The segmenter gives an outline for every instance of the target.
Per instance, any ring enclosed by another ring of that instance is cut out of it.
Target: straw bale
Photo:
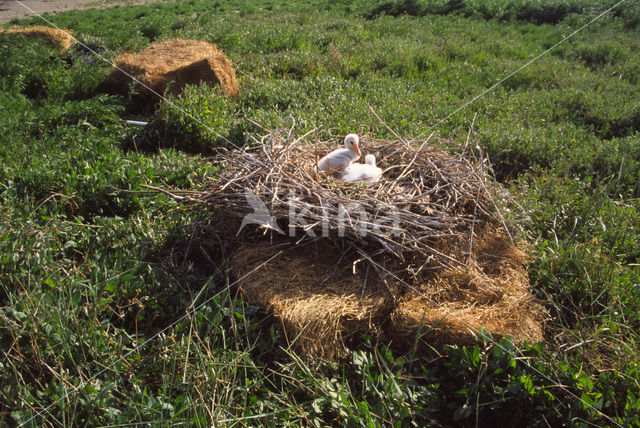
[[[481,328],[498,340],[509,335],[517,343],[535,343],[544,339],[542,327],[547,313],[530,292],[526,267],[527,259],[524,252],[509,241],[500,228],[477,237],[478,248],[466,268],[455,266],[432,275],[421,284],[407,283],[392,277],[388,278],[388,285],[397,297],[395,302],[384,287],[380,286],[373,272],[357,268],[357,274],[351,273],[358,254],[341,253],[330,240],[319,240],[300,249],[293,242],[287,245],[262,242],[242,247],[234,253],[231,263],[233,276],[241,279],[238,286],[241,293],[249,303],[265,309],[279,320],[287,338],[295,349],[305,354],[331,359],[344,354],[350,338],[362,333],[385,338],[396,345],[410,347],[419,333],[430,344],[472,344]],[[289,250],[278,257],[273,257],[283,248]]]
[[[314,170],[318,158],[339,145],[334,142],[310,142],[272,133],[249,148],[220,152],[214,162],[223,168],[204,190],[185,194],[180,201],[209,213],[211,240],[217,242],[246,301],[270,311],[281,323],[291,345],[305,354],[331,358],[341,355],[351,339],[364,332],[403,346],[413,344],[417,333],[429,331],[423,338],[432,343],[466,344],[482,327],[497,338],[511,336],[518,342],[543,340],[544,309],[531,294],[527,272],[526,247],[512,239],[499,208],[498,187],[485,173],[485,160],[435,147],[445,141],[425,140],[415,142],[368,140],[361,146],[364,153],[375,153],[384,172],[381,182],[362,185],[341,182]],[[248,195],[261,199],[273,221],[268,224],[246,226],[239,234],[239,226],[245,215],[256,212]],[[344,219],[345,207],[355,208]],[[295,222],[291,224],[290,213],[295,212]]]
[[[379,334],[381,324],[393,306],[389,296],[372,286],[362,295],[364,279],[361,275],[354,275],[347,263],[340,264],[340,254],[326,242],[319,248],[309,247],[290,252],[263,264],[276,253],[272,246],[263,243],[258,245],[244,247],[234,254],[231,271],[240,279],[238,289],[248,302],[269,311],[279,320],[290,345],[304,354],[330,359],[344,354],[346,341],[363,332]]]
[[[178,39],[152,45],[142,52],[138,53],[124,53],[116,57],[109,79],[110,83],[114,90],[126,92],[131,82],[132,75],[141,81],[143,85],[138,84],[135,88],[136,97],[141,101],[158,100],[156,93],[161,95],[168,89],[169,93],[174,95],[180,93],[186,85],[205,83],[211,86],[219,84],[224,94],[229,97],[236,97],[238,93],[238,85],[234,69],[231,62],[219,48],[212,44],[203,41]]]
[[[466,269],[458,267],[446,269],[436,275],[427,283],[417,285],[404,295],[391,315],[389,332],[398,342],[410,345],[414,342],[416,334],[421,331],[431,343],[466,344],[473,343],[473,336],[479,332],[480,327],[489,332],[496,340],[510,335],[516,343],[534,343],[544,340],[542,327],[546,318],[546,312],[531,294],[528,276],[526,272],[527,260],[525,253],[511,242],[503,232],[498,229],[477,237],[478,244]]]
[[[478,334],[481,327],[490,333],[496,341],[509,335],[518,343],[526,342],[531,343],[536,343],[543,340],[542,328],[538,317],[528,315],[527,311],[540,312],[540,307],[532,302],[531,296],[523,294],[522,296],[514,296],[506,302],[493,305],[481,306],[471,304],[444,304],[437,306],[425,299],[420,297],[410,300],[401,302],[392,314],[389,329],[389,335],[397,342],[405,346],[409,346],[414,343],[417,333],[423,334],[425,340],[432,344],[448,344],[465,345],[474,343],[474,336]]]
[[[74,42],[74,40],[71,34],[70,30],[63,30],[42,26],[32,26],[32,27],[12,29],[0,29],[0,32],[13,33],[20,33],[27,37],[40,38],[58,46],[59,50],[63,52],[69,49]]]

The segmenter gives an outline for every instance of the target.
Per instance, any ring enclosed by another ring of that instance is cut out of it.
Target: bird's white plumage
[[[365,158],[365,164],[353,163],[348,167],[345,170],[341,178],[342,181],[349,182],[357,182],[361,183],[368,182],[376,182],[380,180],[382,175],[382,171],[381,168],[377,167],[375,157],[373,154],[368,154]]]
[[[355,161],[360,158],[361,155],[359,147],[359,137],[355,134],[350,134],[345,137],[344,144],[346,148],[335,150],[323,157],[318,163],[318,170],[326,172],[341,173]]]

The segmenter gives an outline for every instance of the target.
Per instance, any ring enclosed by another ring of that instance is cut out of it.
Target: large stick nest
[[[427,332],[432,342],[468,343],[481,326],[497,337],[510,336],[531,342],[542,340],[543,309],[530,294],[524,253],[512,240],[496,202],[497,187],[485,172],[485,159],[438,148],[448,142],[436,139],[411,142],[366,139],[362,147],[363,154],[374,153],[384,174],[381,182],[364,184],[345,183],[316,171],[317,160],[340,145],[338,141],[310,143],[303,137],[296,140],[274,133],[243,149],[222,152],[215,161],[223,168],[203,192],[191,193],[187,199],[212,213],[208,238],[217,242],[221,257],[229,261],[239,288],[249,302],[271,311],[279,319],[289,341],[305,353],[331,358],[340,354],[349,338],[361,333],[385,334],[395,342],[413,343],[417,331]],[[262,213],[256,204],[257,199],[267,209]]]
[[[482,164],[472,162],[464,156],[454,156],[423,141],[418,145],[410,145],[402,141],[367,140],[363,149],[365,153],[374,153],[384,172],[381,182],[362,185],[347,184],[315,171],[317,159],[339,146],[334,142],[306,143],[300,139],[287,144],[272,134],[268,140],[242,150],[223,153],[217,158],[223,169],[199,199],[228,219],[240,219],[256,210],[248,202],[247,195],[254,195],[264,202],[270,214],[285,233],[291,235],[291,228],[297,229],[294,235],[312,238],[320,236],[336,238],[343,237],[358,248],[376,248],[375,253],[387,255],[406,266],[406,273],[414,280],[424,271],[466,264],[470,249],[460,245],[468,241],[474,225],[499,222]],[[289,220],[293,212],[295,225]]]

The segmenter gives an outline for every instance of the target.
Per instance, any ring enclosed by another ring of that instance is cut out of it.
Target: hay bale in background
[[[132,80],[130,76],[134,76],[142,82],[145,86],[139,84],[135,85],[135,92],[139,101],[160,101],[155,93],[162,95],[169,86],[169,93],[174,95],[180,93],[186,85],[193,84],[206,83],[212,86],[219,83],[225,95],[229,97],[236,97],[238,93],[238,85],[232,63],[219,48],[214,45],[203,41],[177,39],[149,46],[141,53],[124,53],[116,57],[113,68],[109,76],[110,86],[116,91],[126,93]]]
[[[32,27],[13,29],[0,29],[0,32],[13,33],[17,33],[22,34],[27,37],[40,38],[45,40],[57,46],[62,53],[69,49],[71,45],[75,42],[69,30],[60,30],[48,27],[40,26],[34,26]]]
[[[306,143],[302,151],[301,140],[289,141],[275,133],[242,150],[222,151],[215,161],[223,168],[205,190],[184,195],[181,201],[211,213],[207,239],[216,244],[246,300],[267,310],[280,320],[288,339],[299,352],[331,359],[342,354],[351,336],[365,333],[384,338],[392,343],[412,346],[419,331],[430,330],[424,339],[433,343],[468,344],[482,327],[497,338],[510,335],[518,342],[543,340],[542,325],[547,314],[530,292],[525,253],[512,241],[495,199],[499,189],[484,172],[484,160],[435,148],[428,139],[418,146],[401,141],[367,141],[361,149],[366,153],[375,153],[384,174],[380,182],[364,186],[340,182],[313,171],[318,158],[338,145],[330,142]],[[256,213],[255,197],[260,199],[281,231],[295,232],[293,237],[248,226],[238,235],[239,225],[247,214]],[[355,207],[341,220],[335,220],[349,207]],[[289,222],[292,211],[296,220],[293,225]]]

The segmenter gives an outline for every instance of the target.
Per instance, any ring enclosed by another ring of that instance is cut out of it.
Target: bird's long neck
[[[349,148],[348,153],[347,151],[350,160],[353,161],[357,160],[360,156],[353,150],[350,150]]]

